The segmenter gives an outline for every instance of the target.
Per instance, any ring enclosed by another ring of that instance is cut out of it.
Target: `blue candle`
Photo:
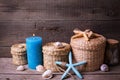
[[[37,64],[38,65],[42,65],[43,64],[43,60],[42,49],[42,38],[37,36],[34,36],[26,38],[26,44],[27,48],[26,46],[27,50],[27,54],[28,62],[28,67],[31,69],[36,69]]]

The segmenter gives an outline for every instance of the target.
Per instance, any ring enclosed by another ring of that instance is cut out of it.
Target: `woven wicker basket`
[[[73,39],[75,38],[71,38],[71,40],[70,44],[72,48],[74,61],[77,62],[83,61],[87,61],[87,64],[82,66],[76,67],[81,71],[94,71],[99,69],[101,65],[102,63],[103,65],[104,58],[104,54],[106,43],[106,38],[104,36],[97,34],[97,37],[95,38],[90,39],[89,41],[85,40],[85,39],[84,37],[80,37]]]
[[[13,64],[18,65],[23,65],[27,64],[27,62],[26,58],[27,58],[26,54],[18,55],[12,54],[12,58]]]
[[[27,64],[27,60],[26,49],[26,44],[22,43],[23,44],[18,44],[12,45],[11,49],[12,59],[13,64],[18,65],[23,65]]]
[[[52,43],[47,43],[47,44],[43,46],[43,50],[44,62],[44,67],[47,69],[49,69],[53,71],[54,72],[59,72],[59,71],[55,63],[55,61],[59,61],[68,62],[68,54],[70,50],[70,45],[66,43],[63,43],[62,41],[62,43],[64,47],[59,49],[54,46],[55,42],[50,42]]]

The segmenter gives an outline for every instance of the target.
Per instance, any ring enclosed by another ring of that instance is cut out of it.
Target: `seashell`
[[[52,70],[47,70],[42,74],[42,78],[47,79],[51,79],[53,77],[53,73]]]
[[[22,66],[18,66],[16,70],[19,71],[24,71],[25,69],[25,67],[21,65]]]
[[[109,71],[109,69],[108,65],[104,64],[102,64],[100,68],[100,70],[105,72]]]
[[[55,44],[54,45],[58,48],[63,48],[64,47],[62,43],[60,42],[55,42]]]
[[[40,65],[38,65],[37,67],[36,65],[36,70],[42,73],[46,71],[44,70],[46,70],[44,66]]]

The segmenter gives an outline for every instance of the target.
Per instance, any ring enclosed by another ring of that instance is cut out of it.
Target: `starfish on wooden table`
[[[81,79],[83,78],[79,71],[75,68],[75,66],[79,66],[85,64],[87,62],[85,61],[84,61],[76,63],[73,64],[72,61],[72,53],[70,51],[69,56],[69,64],[65,64],[66,67],[68,67],[64,74],[62,75],[61,79],[64,79],[71,69],[72,69],[75,74]],[[58,65],[62,65],[62,62],[56,61],[57,66]]]

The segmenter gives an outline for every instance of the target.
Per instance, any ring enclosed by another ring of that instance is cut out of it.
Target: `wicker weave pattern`
[[[68,60],[68,54],[70,50],[70,45],[66,43],[62,43],[64,42],[61,43],[66,47],[59,49],[55,48],[53,44],[55,43],[53,42],[49,43],[47,43],[47,44],[43,46],[43,51],[44,63],[44,67],[47,69],[49,69],[53,71],[54,72],[58,72],[59,71],[55,63],[55,61],[60,61],[67,62]]]
[[[46,69],[49,69],[53,71],[54,72],[58,72],[59,71],[55,63],[55,61],[59,61],[68,62],[67,57],[68,59],[68,55],[50,55],[44,54],[44,67],[45,65]]]
[[[12,60],[15,65],[23,65],[27,64],[27,62],[26,57],[28,56],[24,55],[18,55],[20,56],[16,55],[12,55],[13,59]]]
[[[90,39],[90,41],[83,40],[85,39],[83,37],[74,39],[73,40],[72,38],[70,43],[72,48],[74,59],[75,62],[83,61],[87,61],[87,64],[83,66],[77,68],[81,71],[93,71],[98,70],[101,64],[103,64],[104,58],[104,54],[106,42],[105,36],[104,38],[101,34],[99,37],[92,39]]]
[[[19,43],[21,44],[16,44],[12,45],[11,49],[12,59],[13,64],[18,65],[23,65],[27,64],[27,60],[26,49],[26,44],[24,43]]]

